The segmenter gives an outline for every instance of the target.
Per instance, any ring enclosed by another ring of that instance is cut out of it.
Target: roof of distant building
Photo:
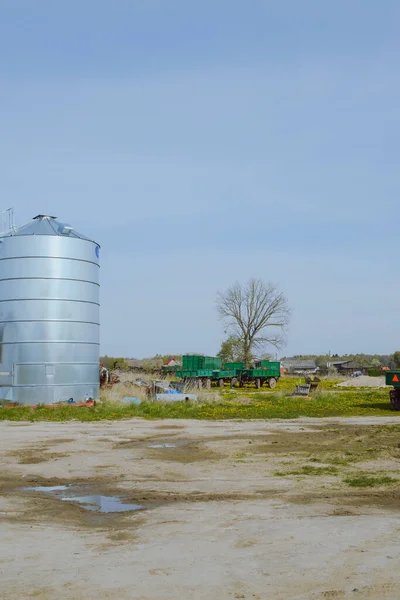
[[[281,361],[283,366],[287,369],[314,369],[316,368],[316,364],[314,360],[296,359],[284,359]]]

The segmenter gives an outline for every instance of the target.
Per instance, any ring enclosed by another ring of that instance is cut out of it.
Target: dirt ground
[[[395,481],[374,487],[351,487],[348,482],[360,476],[400,478],[400,426],[396,418],[302,419],[291,421],[252,422],[148,421],[136,419],[130,421],[85,423],[0,423],[0,448],[2,468],[0,478],[0,596],[2,600],[177,600],[219,600],[243,598],[247,600],[398,599],[400,582],[400,487]],[[103,514],[53,494],[23,489],[36,486],[71,485],[78,495],[120,496],[125,501],[144,506],[140,511]]]

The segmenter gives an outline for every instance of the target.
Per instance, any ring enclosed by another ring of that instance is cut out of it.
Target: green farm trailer
[[[257,388],[260,389],[265,383],[270,389],[274,389],[281,375],[280,368],[281,367],[280,362],[262,361],[255,362],[254,368],[244,370],[242,373],[240,382],[243,384],[249,382],[254,382]]]
[[[223,370],[214,376],[219,379],[219,384],[221,388],[226,381],[230,382],[231,387],[242,387],[248,383],[254,383],[259,390],[265,383],[269,388],[274,389],[281,375],[280,370],[280,362],[258,361],[253,368],[246,369],[244,363],[225,363]]]
[[[212,380],[214,379],[213,375],[214,371],[207,369],[187,370],[183,370],[176,371],[176,376],[178,379],[182,379],[190,385],[199,389],[204,388],[210,388]]]
[[[218,357],[214,357],[194,355],[183,355],[182,360],[182,371],[205,370],[211,370],[209,371],[220,369],[222,368],[222,360]]]
[[[186,355],[188,356],[183,356],[183,369],[176,371],[176,377],[182,379],[197,388],[210,388],[213,382],[220,386],[218,387],[223,387],[225,383],[230,383],[231,387],[243,386],[248,383],[254,383],[259,390],[265,383],[269,388],[274,389],[281,375],[281,367],[280,362],[262,361],[255,362],[254,368],[245,369],[245,362],[237,362],[225,363],[222,369],[221,361],[216,357],[203,357]]]
[[[215,373],[222,369],[222,361],[219,357],[214,357],[195,355],[182,355],[182,369],[177,370],[175,374],[176,377],[183,380],[193,387],[200,388],[210,388],[212,382],[215,378]]]
[[[398,370],[396,371],[388,371],[386,374],[386,385],[392,386],[394,388],[390,392],[390,401],[392,410],[400,410],[400,371]]]

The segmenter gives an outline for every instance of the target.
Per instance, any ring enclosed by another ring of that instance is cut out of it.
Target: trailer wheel
[[[272,377],[268,381],[268,385],[270,389],[274,389],[275,388],[277,383],[276,379]]]
[[[205,382],[205,385],[206,389],[210,389],[211,387],[211,379],[207,378]]]
[[[222,388],[224,387],[224,381],[223,379],[219,379],[219,387]]]
[[[203,387],[203,383],[202,379],[198,379],[197,382],[197,387],[198,389],[202,389]]]
[[[231,381],[231,387],[237,387],[238,382],[237,378],[232,378]]]
[[[260,378],[256,378],[255,381],[256,388],[259,389],[261,388],[261,380]]]

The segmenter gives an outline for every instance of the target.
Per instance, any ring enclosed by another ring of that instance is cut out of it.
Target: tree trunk
[[[248,368],[250,367],[251,359],[251,342],[246,338],[245,337],[243,343],[244,357],[245,367]]]

